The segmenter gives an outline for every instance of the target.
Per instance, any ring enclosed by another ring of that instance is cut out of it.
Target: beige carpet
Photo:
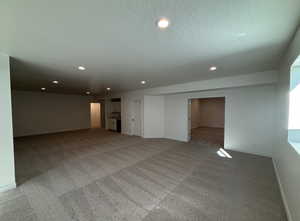
[[[133,221],[137,220],[152,221],[166,220],[171,221],[187,220],[196,221],[287,221],[283,207],[271,160],[268,158],[234,152],[228,152],[233,158],[220,157],[214,147],[210,147],[178,142],[164,139],[142,139],[99,130],[93,130],[15,139],[16,169],[19,185],[17,189],[0,194],[0,221],[7,221],[72,221],[108,221],[112,220]]]
[[[217,145],[221,147],[224,147],[224,128],[220,128],[204,127],[200,127],[192,129],[191,137],[191,141],[201,143],[205,143],[215,145]]]

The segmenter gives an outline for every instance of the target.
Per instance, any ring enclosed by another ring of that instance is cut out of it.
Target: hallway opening
[[[90,104],[90,108],[91,114],[90,112],[91,124],[91,128],[101,128],[101,104],[99,103],[92,103]]]
[[[206,98],[192,99],[189,103],[190,114],[189,119],[190,140],[195,142],[199,142],[212,144],[224,147],[224,137],[225,115],[225,97],[219,97],[215,98]]]

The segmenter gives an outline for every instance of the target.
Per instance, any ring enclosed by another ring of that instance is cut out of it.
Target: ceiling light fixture
[[[107,89],[106,87],[107,91],[110,91],[112,89],[108,87]]]
[[[146,81],[142,80],[144,81],[141,81],[141,84],[146,84]]]
[[[44,91],[47,89],[43,87],[42,86],[41,90]]]
[[[52,81],[52,83],[56,84],[60,83],[56,80]]]
[[[170,21],[166,18],[162,18],[158,20],[157,24],[158,28],[163,29],[165,29],[169,27],[170,23]]]
[[[83,66],[78,66],[78,70],[82,70],[82,71],[87,69]]]
[[[217,67],[213,66],[212,67],[211,66],[209,70],[212,71],[216,71],[217,69]]]

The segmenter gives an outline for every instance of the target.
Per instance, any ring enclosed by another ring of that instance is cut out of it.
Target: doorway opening
[[[219,146],[224,148],[224,137],[225,115],[225,97],[217,97],[215,98],[207,98],[191,99],[189,102],[189,139],[194,142],[201,143],[205,143]]]
[[[101,126],[101,104],[99,103],[91,103],[90,106],[90,118],[91,128],[101,128],[102,124]]]
[[[117,132],[120,133],[122,132],[121,114],[122,105],[121,98],[114,98],[110,99],[108,110],[108,123],[107,128],[111,131]]]

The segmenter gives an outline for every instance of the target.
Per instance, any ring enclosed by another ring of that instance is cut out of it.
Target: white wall
[[[203,127],[205,127],[224,128],[224,124],[225,122],[224,118],[225,106],[225,99],[223,98],[211,98],[207,99],[192,99],[191,108],[191,120],[192,120],[191,124],[192,128]]]
[[[222,97],[226,96],[225,119],[225,148],[245,152],[267,156],[271,156],[274,143],[274,137],[275,87],[273,86],[277,81],[277,71],[269,71],[258,74],[256,73],[243,76],[230,77],[200,82],[194,82],[170,86],[129,92],[116,95],[113,97],[122,97],[122,133],[130,134],[130,100],[141,99],[144,103],[144,97],[155,94],[164,96],[165,109],[164,116],[164,137],[184,141],[188,141],[187,104],[189,98]],[[144,136],[144,131],[149,127],[142,122],[142,136]],[[206,92],[193,92],[199,85],[199,90],[206,88]],[[223,82],[223,88],[228,88],[218,90],[214,89],[220,87]],[[167,94],[172,91],[177,94]],[[142,114],[148,111],[142,109]],[[202,83],[207,81],[209,85]],[[156,127],[161,127],[157,124]]]
[[[14,137],[22,136],[51,133],[57,132],[90,128],[90,103],[91,99],[89,96],[71,95],[55,94],[40,92],[14,91],[12,92],[13,112]]]
[[[278,117],[277,115],[278,123],[277,127],[278,131],[275,148],[274,155],[274,162],[277,169],[278,175],[282,188],[285,202],[288,208],[290,220],[296,221],[300,220],[300,212],[299,208],[300,202],[300,156],[297,152],[288,142],[288,114],[289,92],[289,87],[290,67],[296,58],[296,57],[300,55],[300,29],[299,29],[281,65],[280,70],[278,89]]]
[[[164,96],[164,113],[163,117],[164,127],[164,137],[166,138],[184,141],[188,141],[188,118],[187,114],[188,108],[188,98],[222,97],[226,96],[225,119],[225,148],[239,151],[267,156],[271,156],[274,143],[274,135],[275,89],[274,85],[277,81],[277,71],[267,71],[259,74],[255,73],[251,75],[230,77],[229,78],[213,79],[209,80],[209,85],[206,85],[202,82],[194,82],[164,87],[135,91],[119,94],[115,94],[114,97],[122,97],[122,133],[126,134],[130,134],[130,100],[141,99],[144,103],[144,98],[153,94]],[[151,122],[149,130],[148,130],[149,124],[142,122],[142,137],[145,131],[153,131],[153,128],[162,128],[160,121]],[[151,100],[145,104],[145,110],[142,110],[142,115],[148,112],[148,108],[151,104]],[[199,85],[199,90],[205,88],[210,90],[199,92],[191,92],[195,90]],[[221,83],[224,83],[223,87],[228,89],[214,89],[221,87]],[[167,94],[171,91],[179,94]],[[156,137],[161,137],[159,132]]]
[[[164,97],[162,96],[144,96],[144,138],[160,138],[164,137]]]
[[[272,152],[272,147],[274,143],[274,131],[275,87],[271,85],[272,86],[262,86],[238,88],[223,90],[208,91],[204,92],[169,95],[165,96],[165,125],[168,125],[165,130],[165,137],[171,139],[186,141],[188,140],[188,99],[195,98],[218,97],[226,97],[225,114],[225,148],[238,151],[262,155],[267,156],[271,156]]]
[[[132,103],[137,100],[141,101],[141,136],[147,138],[159,138],[164,137],[164,96],[146,96],[140,92],[127,92],[129,93],[117,94],[112,97],[121,97],[121,108],[122,130],[122,134],[132,135],[131,126],[131,119],[133,115],[132,110]],[[106,98],[106,107],[110,107],[110,98]],[[106,115],[106,121],[109,114],[109,108],[107,108]]]
[[[225,98],[211,98],[209,99],[200,99],[200,104],[199,102],[200,108],[200,118],[199,122],[201,127],[209,127],[220,128],[224,128],[225,120]]]
[[[200,127],[200,104],[199,99],[193,99],[191,103],[191,128],[194,129]]]
[[[9,57],[5,55],[0,54],[0,104],[1,108],[0,115],[0,172],[0,192],[10,189],[15,187],[15,176],[14,157],[12,125],[11,100],[10,78],[10,74]]]
[[[114,97],[121,97],[121,113],[122,129],[122,133],[125,134],[130,135],[132,134],[131,127],[131,119],[133,115],[132,110],[132,102],[136,101],[137,100],[141,101],[141,133],[140,133],[143,138],[144,134],[144,95],[140,93],[134,93],[128,92],[130,93],[125,93]]]
[[[140,99],[143,104],[144,100],[144,96],[157,95],[164,95],[178,93],[185,93],[198,91],[222,89],[236,87],[240,87],[260,85],[273,84],[277,82],[278,75],[278,71],[264,71],[266,72],[255,73],[244,75],[239,75],[230,77],[218,78],[202,81],[197,81],[186,83],[160,87],[146,89],[114,94],[106,98],[105,106],[106,122],[108,119],[110,109],[109,98],[122,98],[121,104],[122,128],[122,134],[131,134],[130,129],[130,119],[131,115],[130,106],[130,102],[136,99]],[[142,137],[144,133],[144,124],[143,119],[144,121],[143,113],[144,115],[144,110],[142,110]],[[142,104],[142,109],[144,106]]]
[[[271,71],[267,71],[255,73],[240,75],[236,75],[228,77],[219,78],[215,78],[207,80],[197,81],[160,87],[151,88],[142,90],[133,91],[125,94],[133,94],[138,95],[136,94],[155,95],[162,95],[178,93],[196,92],[198,91],[213,90],[229,88],[238,87],[243,87],[257,85],[276,84],[278,80],[278,71],[273,70]]]

